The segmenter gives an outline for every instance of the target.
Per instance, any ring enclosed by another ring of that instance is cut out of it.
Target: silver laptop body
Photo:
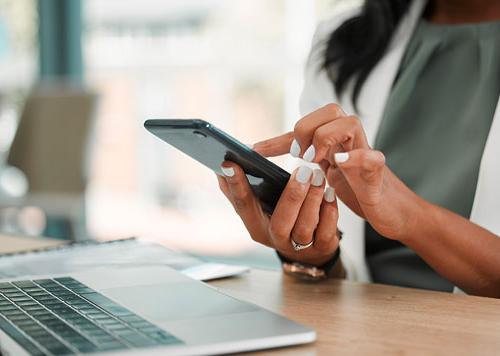
[[[191,279],[167,266],[116,268],[106,267],[72,274],[28,277],[0,281],[0,346],[4,355],[38,354],[43,355],[77,353],[116,355],[136,354],[159,355],[194,355],[231,353],[286,346],[313,342],[317,336],[313,330],[257,306],[228,296],[208,285]],[[92,329],[92,324],[102,327],[104,331]],[[110,347],[121,343],[129,348]],[[56,340],[50,339],[55,335]]]

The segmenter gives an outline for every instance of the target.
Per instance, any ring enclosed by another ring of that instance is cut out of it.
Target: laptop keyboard
[[[28,352],[33,355],[64,355],[112,351],[123,349],[151,347],[165,345],[181,344],[182,341],[96,291],[70,277],[49,279],[25,280],[4,283],[0,283],[0,328]]]

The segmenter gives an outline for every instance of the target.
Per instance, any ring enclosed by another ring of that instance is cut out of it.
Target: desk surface
[[[438,354],[489,355],[500,355],[500,300],[371,284],[364,284],[346,281],[332,280],[320,283],[307,283],[299,281],[278,272],[252,270],[249,274],[239,278],[215,281],[211,284],[229,295],[251,302],[313,328],[317,331],[318,338],[315,344],[277,350],[272,354],[281,355],[318,355],[341,354],[358,355],[417,354],[434,355]]]
[[[59,246],[68,242],[68,241],[44,238],[28,237],[7,235],[0,233],[0,254],[3,254],[19,252],[35,249],[40,249],[52,247]]]

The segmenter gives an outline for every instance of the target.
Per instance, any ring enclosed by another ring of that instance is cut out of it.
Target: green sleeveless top
[[[414,33],[402,61],[388,101],[374,146],[386,155],[388,165],[398,177],[420,196],[433,203],[446,208],[468,218],[472,208],[481,158],[500,94],[500,21],[471,24],[449,25],[435,25],[422,20]],[[452,284],[438,275],[412,251],[400,243],[382,238],[367,224],[366,235],[366,254],[372,277],[375,282],[447,291],[452,289]]]

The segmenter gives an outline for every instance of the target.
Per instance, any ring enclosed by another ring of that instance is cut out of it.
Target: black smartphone
[[[271,215],[290,177],[289,173],[229,135],[208,122],[198,119],[154,119],[144,122],[145,128],[165,142],[173,146],[204,165],[219,175],[223,175],[221,165],[223,161],[232,161],[239,165],[245,172],[253,192],[260,200],[264,212]]]

